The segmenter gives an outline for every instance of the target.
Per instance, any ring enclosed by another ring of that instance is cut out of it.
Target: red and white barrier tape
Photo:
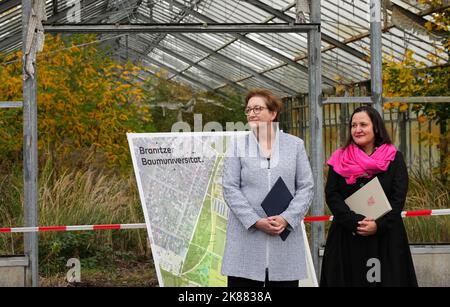
[[[425,216],[433,216],[446,215],[450,215],[450,209],[438,209],[434,210],[424,210],[406,211],[402,211],[401,214],[402,217],[406,217]],[[312,216],[308,217],[305,217],[304,222],[311,222],[328,221],[332,221],[333,217],[334,216]]]
[[[52,226],[30,227],[6,228],[0,228],[0,233],[14,233],[37,232],[55,232],[76,231],[89,230],[87,231],[98,230],[110,230],[133,229],[137,229],[146,228],[146,223],[140,224],[114,224],[92,225],[88,225],[66,226]]]
[[[112,230],[135,229],[146,229],[146,223],[142,223],[140,224],[114,224],[92,225],[63,226],[52,226],[30,227],[6,228],[0,228],[0,233],[18,233],[41,232],[54,232],[77,231],[88,230],[86,231],[99,230]],[[435,210],[427,210],[405,211],[401,213],[402,217],[429,216],[450,215],[450,209],[439,209]],[[308,216],[310,217],[305,217],[304,222],[310,222],[331,221],[333,218],[333,216]]]

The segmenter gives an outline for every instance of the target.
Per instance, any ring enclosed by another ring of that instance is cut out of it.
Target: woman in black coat
[[[329,230],[322,265],[320,286],[418,286],[407,237],[401,215],[405,202],[408,186],[408,173],[402,154],[396,150],[392,144],[381,117],[376,110],[368,106],[364,106],[356,109],[351,117],[349,127],[350,134],[346,146],[337,150],[328,161],[329,171],[325,191],[327,204],[333,215],[333,220]],[[371,180],[374,176],[378,177],[382,187],[393,209],[376,221],[351,211],[344,201],[348,197]]]

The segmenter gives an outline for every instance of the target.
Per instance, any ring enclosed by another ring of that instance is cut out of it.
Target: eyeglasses
[[[256,106],[252,108],[246,108],[244,111],[246,115],[249,115],[252,110],[254,114],[257,115],[264,109],[269,109],[266,107],[260,106]]]

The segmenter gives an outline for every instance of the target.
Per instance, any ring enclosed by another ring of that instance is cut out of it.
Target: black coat
[[[346,183],[344,177],[337,174],[330,165],[325,191],[327,204],[334,217],[328,235],[322,265],[320,286],[417,286],[417,282],[406,233],[401,215],[405,202],[408,186],[408,178],[407,169],[402,154],[398,151],[394,160],[390,164],[387,171],[376,175],[380,182],[392,208],[391,212],[376,220],[377,230],[376,234],[369,236],[361,236],[357,234],[358,221],[363,220],[364,216],[355,213],[344,203],[344,199],[352,194],[373,178],[358,178],[356,183],[350,185]],[[375,265],[367,260],[372,258],[379,259],[380,282],[369,282],[367,278],[368,272],[370,276],[374,277],[373,270],[369,272]]]

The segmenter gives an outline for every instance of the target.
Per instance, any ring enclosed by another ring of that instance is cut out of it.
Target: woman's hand
[[[273,216],[271,217],[263,218],[259,220],[255,223],[255,227],[259,230],[260,230],[270,235],[276,236],[277,235],[281,234],[286,227],[287,226],[287,222],[286,221],[283,217],[279,216]]]
[[[268,219],[269,218],[262,218],[256,222],[254,226],[259,230],[264,232],[270,235],[275,235],[274,232],[274,228],[275,228],[272,224]]]
[[[366,236],[373,235],[377,232],[377,225],[374,219],[366,218],[362,219],[364,220],[358,222],[357,234],[362,236]]]
[[[275,235],[278,235],[282,233],[287,226],[288,224],[287,222],[282,216],[278,215],[276,216],[274,216],[268,217],[269,222],[276,228],[275,231]]]

